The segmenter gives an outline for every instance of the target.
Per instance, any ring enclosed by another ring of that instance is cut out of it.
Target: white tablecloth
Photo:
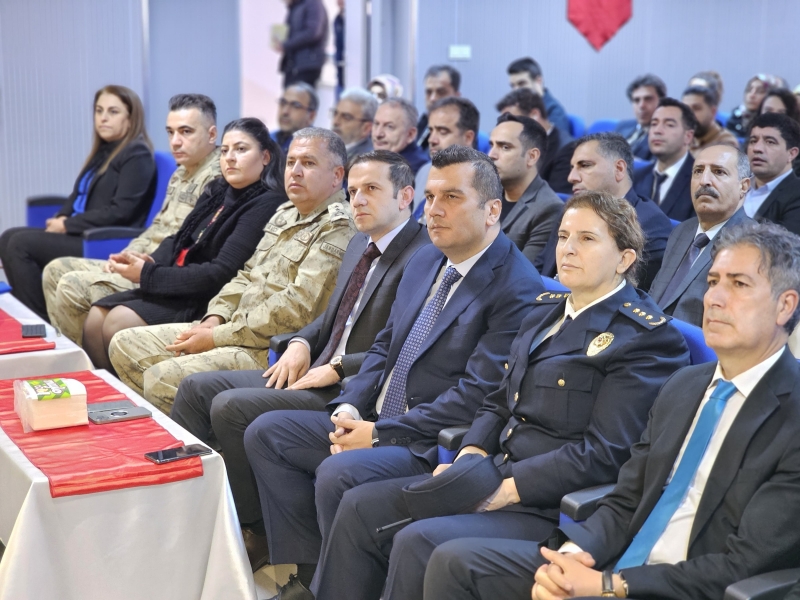
[[[218,453],[202,457],[204,476],[167,484],[51,499],[47,477],[32,464],[0,429],[0,539],[8,546],[0,564],[0,599],[5,600],[179,600],[256,599],[256,589],[244,547],[223,461]],[[154,418],[176,437],[188,444],[199,441],[103,370],[94,372],[153,412]]]
[[[52,350],[28,352],[0,355],[0,379],[16,378],[92,369],[92,364],[85,352],[78,346],[64,336],[57,335],[55,329],[46,323],[47,336],[46,341],[55,341],[56,347]],[[0,294],[0,309],[24,324],[39,324],[45,322],[9,293]]]

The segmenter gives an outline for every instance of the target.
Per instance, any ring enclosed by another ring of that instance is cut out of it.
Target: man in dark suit
[[[434,105],[440,100],[450,97],[460,97],[460,91],[461,75],[459,71],[450,65],[443,64],[430,66],[425,74],[423,84],[426,108],[426,112],[421,115],[417,123],[417,145],[427,152],[429,148],[429,136],[431,132],[429,125],[429,116]]]
[[[537,167],[546,143],[546,133],[542,126],[529,117],[511,115],[506,113],[498,118],[497,125],[491,133],[489,157],[497,167],[504,190],[503,204],[501,214],[501,225],[504,232],[532,263],[546,244],[551,231],[556,225],[563,209],[563,202],[539,175]]]
[[[697,123],[695,116],[689,107],[678,101],[668,97],[662,99],[651,120],[648,137],[649,146],[655,160],[634,171],[634,187],[638,194],[652,199],[671,220],[684,221],[695,215],[690,188],[693,160],[689,150]]]
[[[404,98],[387,98],[380,104],[374,118],[372,130],[372,141],[374,149],[387,150],[396,152],[406,159],[415,175],[419,171],[420,167],[428,161],[427,153],[416,144],[418,110]]]
[[[547,111],[548,117],[553,124],[564,131],[571,131],[568,115],[564,107],[550,92],[544,85],[542,69],[537,61],[530,57],[526,57],[512,61],[507,68],[509,82],[511,89],[529,88],[541,96]]]
[[[725,145],[715,145],[700,151],[694,163],[694,174],[692,178],[691,194],[697,215],[678,225],[669,237],[662,265],[650,289],[650,294],[666,314],[701,327],[703,316],[703,297],[708,287],[707,276],[711,263],[711,243],[721,230],[745,221],[752,222],[740,207],[750,185],[750,166],[746,155],[735,148]]]
[[[652,116],[660,100],[666,96],[666,86],[662,79],[651,73],[638,77],[630,83],[626,91],[627,96],[632,106],[635,115],[634,119],[620,121],[617,125],[615,131],[624,137],[631,147],[634,156],[646,160],[651,160],[652,156],[648,142],[648,132]]]
[[[441,429],[471,420],[487,394],[498,386],[504,374],[503,362],[518,328],[544,286],[530,263],[502,232],[499,223],[502,189],[495,167],[483,153],[461,146],[453,146],[435,154],[427,188],[427,224],[433,245],[419,249],[401,281],[387,326],[378,336],[357,374],[347,385],[344,394],[329,404],[333,415],[307,411],[277,411],[260,416],[247,430],[244,444],[258,484],[273,564],[297,563],[298,573],[278,597],[310,597],[308,589],[324,542],[344,492],[365,482],[430,472],[437,463],[437,436]]]
[[[223,452],[239,517],[245,531],[245,540],[254,570],[265,562],[267,553],[258,495],[244,449],[244,432],[248,425],[261,414],[276,409],[324,410],[325,404],[339,395],[343,378],[357,373],[376,336],[386,324],[400,279],[410,257],[430,240],[424,228],[409,218],[413,178],[409,166],[399,155],[384,150],[357,156],[350,170],[348,183],[355,223],[360,232],[351,241],[344,256],[335,287],[326,311],[313,322],[293,336],[281,359],[266,371],[217,371],[188,375],[179,386],[171,414],[172,418],[203,441],[209,441],[212,430]]]
[[[800,240],[772,224],[747,224],[726,229],[716,242],[705,302],[704,332],[707,344],[716,351],[719,361],[688,367],[677,372],[664,386],[656,399],[646,431],[621,470],[617,485],[586,522],[562,525],[540,551],[536,542],[461,540],[461,547],[441,545],[427,567],[425,597],[447,600],[454,598],[530,598],[535,573],[534,599],[609,595],[655,599],[722,598],[727,585],[759,573],[796,566],[800,544],[800,436],[800,368],[785,343],[800,314],[797,309],[800,274],[797,265]],[[540,566],[544,557],[551,564]]]
[[[792,162],[800,151],[800,124],[783,114],[773,113],[765,113],[754,118],[751,125],[747,151],[754,177],[754,184],[745,198],[744,208],[747,215],[757,220],[766,219],[781,225],[793,233],[800,234],[800,180],[792,170]]]
[[[574,195],[586,191],[607,191],[615,197],[627,199],[635,209],[646,238],[644,252],[644,272],[639,285],[641,289],[648,289],[660,268],[666,246],[672,227],[668,217],[650,200],[637,194],[632,183],[633,157],[628,143],[617,133],[599,133],[585,136],[574,142],[576,146],[571,160],[572,168],[569,177]],[[553,229],[545,249],[538,255],[535,265],[542,276],[554,277],[556,273],[556,260],[557,228]]]

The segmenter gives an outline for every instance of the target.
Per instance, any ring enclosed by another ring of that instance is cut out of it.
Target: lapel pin
[[[603,332],[592,340],[587,350],[587,356],[594,356],[596,355],[608,347],[614,341],[614,335],[609,332]]]

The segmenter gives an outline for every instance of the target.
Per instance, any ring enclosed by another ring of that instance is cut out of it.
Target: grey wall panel
[[[90,147],[92,127],[92,100],[94,92],[104,85],[113,83],[129,86],[141,95],[143,83],[141,0],[26,0],[22,2],[0,0],[0,230],[24,223],[24,198],[30,195],[45,193],[68,193]]]
[[[428,65],[448,62],[448,47],[452,44],[472,45],[472,61],[451,61],[463,74],[462,94],[475,102],[481,113],[481,129],[490,131],[497,115],[493,105],[509,90],[505,69],[511,60],[530,54],[543,66],[546,85],[570,112],[586,118],[587,125],[597,118],[630,118],[631,111],[623,90],[636,75],[653,71],[666,81],[670,95],[680,95],[689,77],[698,70],[713,69],[723,74],[725,93],[721,109],[727,111],[740,103],[745,82],[757,72],[772,72],[786,77],[793,86],[800,82],[800,63],[796,62],[794,47],[800,15],[800,3],[793,0],[633,0],[633,17],[598,54],[566,19],[566,0],[419,0],[416,105],[424,107],[421,78]]]

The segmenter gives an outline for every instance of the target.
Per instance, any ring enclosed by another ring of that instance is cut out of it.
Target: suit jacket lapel
[[[332,316],[330,324],[332,327],[336,312],[346,290],[351,276],[369,243],[369,237],[364,234],[358,233],[351,242],[353,252],[349,253],[348,260],[343,262],[340,268],[340,276],[344,275],[343,280],[343,285],[336,288],[329,301],[329,306],[336,307],[332,312]]]
[[[502,224],[503,231],[508,231],[516,220],[528,209],[528,205],[534,201],[539,190],[543,184],[541,177],[537,175],[511,210]]]
[[[675,274],[688,250],[694,238],[694,233],[696,229],[696,219],[693,226],[695,227],[679,225],[681,229],[677,232],[678,238],[668,254],[665,254],[664,261],[661,268],[665,276],[664,282],[662,288],[658,294],[651,290],[651,297],[661,306],[667,307],[669,304],[662,303],[664,293]]]
[[[427,273],[420,279],[418,288],[412,299],[402,313],[393,327],[392,340],[398,340],[393,344],[394,348],[390,349],[390,358],[392,366],[401,349],[403,344],[425,304],[426,299],[439,273],[446,261],[443,254],[440,259],[435,261],[430,267]]]
[[[763,217],[768,211],[771,205],[780,201],[786,194],[790,192],[790,188],[795,182],[797,178],[791,171],[787,177],[771,192],[758,209],[756,213],[755,218]]]

